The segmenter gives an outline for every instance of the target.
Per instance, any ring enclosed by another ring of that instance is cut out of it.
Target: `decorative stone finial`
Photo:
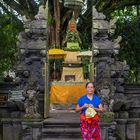
[[[46,11],[44,5],[41,5],[40,4],[38,13],[35,17],[35,19],[38,20],[46,19],[47,18]]]
[[[103,13],[99,13],[96,9],[94,5],[93,8],[93,19],[100,19],[104,20],[106,17]]]

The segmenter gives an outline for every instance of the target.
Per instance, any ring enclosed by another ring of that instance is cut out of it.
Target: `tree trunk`
[[[48,38],[49,42],[48,40],[49,49],[50,48],[55,46],[55,23],[54,25],[53,21],[49,23],[48,24],[48,34],[49,40]],[[51,18],[52,16],[49,10],[48,12],[48,17]],[[52,20],[53,20],[53,19],[52,18]]]
[[[137,17],[139,17],[140,15],[140,5],[138,5],[136,6],[137,10]]]
[[[55,45],[56,47],[60,47],[60,7],[59,0],[54,0],[54,10],[55,24],[55,38],[56,36],[55,41]]]

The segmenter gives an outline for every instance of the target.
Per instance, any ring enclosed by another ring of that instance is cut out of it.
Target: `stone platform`
[[[0,124],[0,140],[82,140],[80,131],[79,122],[79,114],[74,112],[73,110],[52,110],[54,111],[50,111],[50,116],[49,118],[44,120],[45,119],[1,119]],[[100,123],[101,130],[102,140],[115,140],[117,139],[113,136],[115,131],[116,125],[116,123],[112,122],[114,123]]]

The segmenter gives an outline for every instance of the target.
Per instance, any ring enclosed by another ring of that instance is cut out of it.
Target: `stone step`
[[[130,89],[128,89],[126,90],[125,88],[125,94],[140,94],[140,89],[132,89],[134,90]]]
[[[75,128],[76,128],[80,126],[80,122],[77,120],[70,120],[72,121],[68,120],[53,120],[52,118],[53,122],[49,121],[47,122],[43,122],[43,128],[53,128],[53,127],[57,128],[55,127],[60,128],[72,128],[70,127]]]
[[[50,123],[46,123],[43,125],[43,129],[42,131],[44,135],[49,135],[49,137],[52,137],[52,135],[59,136],[68,137],[72,135],[77,137],[77,134],[79,138],[80,132],[80,127],[78,121],[77,123],[71,122],[67,122],[63,121],[65,122],[58,122]]]
[[[70,138],[73,139],[81,138],[81,133],[79,132],[67,132],[69,131],[65,132],[67,131],[63,132],[63,129],[62,132],[58,131],[57,133],[56,131],[49,133],[51,132],[48,132],[42,133],[42,138],[54,138],[65,139],[63,138],[68,139]]]
[[[123,86],[127,89],[140,89],[140,84],[126,84]]]
[[[80,133],[80,128],[76,127],[78,128],[74,128],[70,127],[71,128],[67,127],[63,127],[59,128],[60,127],[55,127],[53,128],[43,128],[42,132],[44,133],[53,134],[60,133],[58,134],[62,133],[62,134],[66,133],[71,134],[75,134]]]
[[[42,138],[50,139],[51,138],[65,139],[71,139],[69,138],[74,139],[76,139],[79,138],[77,139],[81,138],[81,134],[54,134],[50,135],[52,134],[48,135],[50,134],[44,134],[46,135],[42,134]]]
[[[62,109],[60,110],[67,110],[65,109],[70,110],[74,110],[76,105],[74,104],[64,104],[66,105],[57,104],[59,105],[51,104],[51,109],[58,110]]]
[[[127,84],[124,86],[125,92],[125,94],[140,94],[140,84]]]
[[[67,128],[71,128],[75,129],[81,127],[78,125],[73,125],[75,124],[71,125],[59,125],[53,124],[55,125],[48,125],[48,127],[42,127],[47,130],[52,129],[60,129],[58,128],[62,129],[60,128],[66,129]]]
[[[80,140],[81,138],[80,126],[79,121],[79,114],[73,113],[75,112],[70,112],[64,113],[64,111],[59,111],[59,113],[53,113],[51,112],[50,116],[55,116],[49,118],[43,122],[43,130],[42,128],[43,139],[41,140],[46,140],[44,139],[50,140],[48,139],[52,140],[55,140],[57,137],[57,139],[66,140],[75,140],[79,139]]]
[[[82,138],[60,138],[62,140],[82,140]],[[59,138],[42,138],[42,140],[58,140]]]

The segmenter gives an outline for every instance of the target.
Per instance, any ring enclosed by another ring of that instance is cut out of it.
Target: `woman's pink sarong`
[[[91,118],[86,118],[84,114],[81,114],[80,117],[80,127],[83,140],[101,140],[100,137],[100,130],[98,122],[99,124],[99,118],[97,114],[93,117]]]

